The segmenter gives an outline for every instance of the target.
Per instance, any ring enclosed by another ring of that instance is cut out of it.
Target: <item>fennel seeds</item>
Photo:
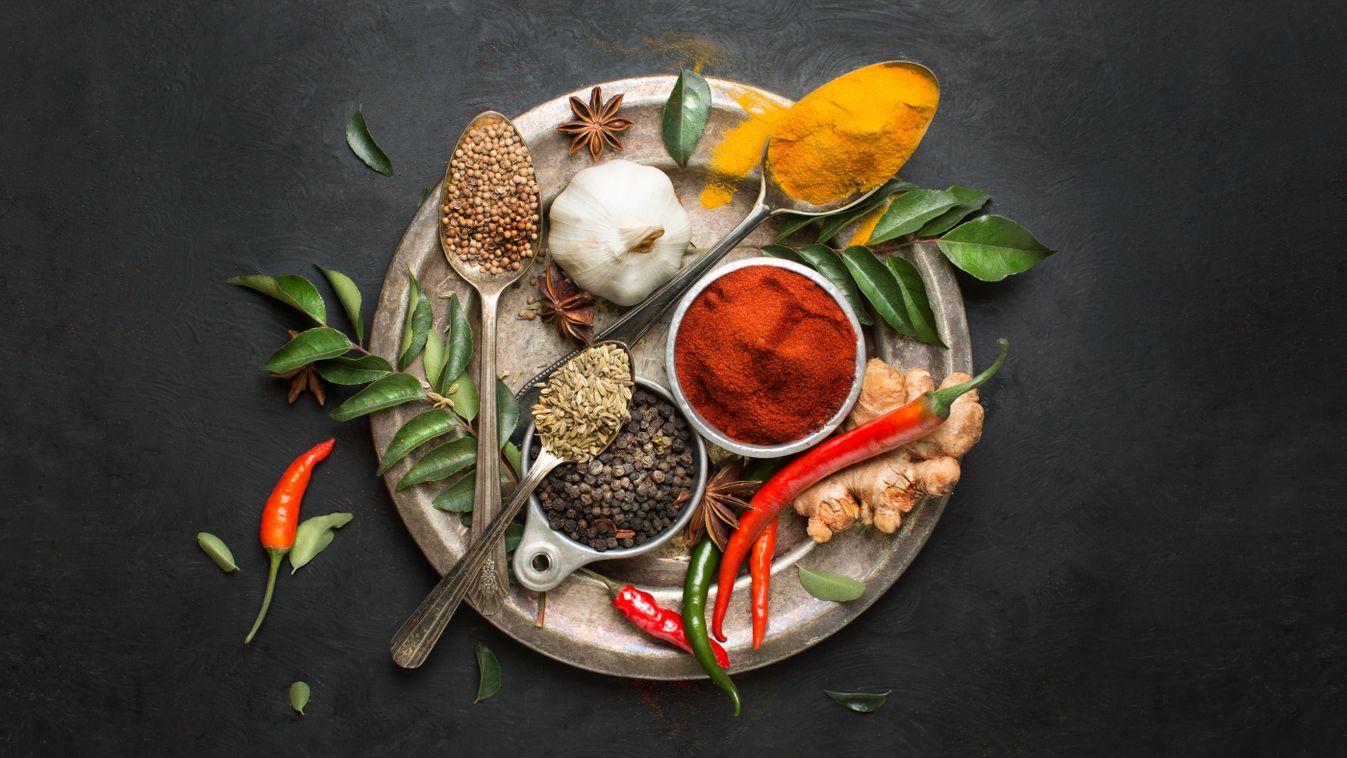
[[[536,431],[546,448],[565,460],[581,463],[587,462],[604,449],[630,417],[633,383],[629,353],[619,345],[608,343],[587,349],[566,363],[552,375],[540,393],[540,400],[533,410]]]

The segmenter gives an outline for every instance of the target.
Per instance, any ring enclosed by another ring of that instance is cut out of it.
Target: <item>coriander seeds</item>
[[[440,210],[440,231],[446,253],[491,275],[516,271],[530,263],[539,229],[539,194],[534,167],[527,147],[511,124],[499,121],[471,130],[455,149],[442,190]]]

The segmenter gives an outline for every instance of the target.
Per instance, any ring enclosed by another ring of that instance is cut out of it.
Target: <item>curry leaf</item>
[[[891,196],[898,192],[917,189],[916,185],[903,180],[891,179],[878,189],[870,196],[852,208],[831,214],[827,217],[819,231],[818,243],[828,243],[840,231],[886,203]]]
[[[386,176],[393,176],[393,168],[389,158],[376,142],[369,131],[362,111],[358,109],[347,122],[345,130],[347,144],[356,155],[371,169]]]
[[[472,465],[464,469],[464,473],[442,492],[433,499],[432,506],[437,509],[448,512],[459,513],[470,513],[473,507],[475,492],[475,469]],[[502,476],[502,484],[508,481]]]
[[[212,534],[205,532],[199,532],[197,536],[198,545],[219,568],[226,573],[234,572],[239,570],[232,553],[222,540]]]
[[[521,458],[521,453],[514,443],[507,441],[502,448],[502,455],[510,466],[516,476],[520,476],[522,471]]]
[[[760,248],[761,253],[766,256],[790,261],[806,266],[810,265],[805,260],[797,251],[789,247],[778,244],[768,244]]]
[[[398,361],[399,370],[404,369],[421,353],[425,345],[427,334],[432,325],[433,314],[429,300],[419,286],[414,276],[409,272],[409,294]]]
[[[475,647],[475,653],[479,671],[479,685],[474,704],[481,702],[497,694],[501,687],[502,681],[500,665],[495,655],[482,642],[476,642]]]
[[[296,275],[285,275],[277,277],[262,275],[237,276],[226,280],[227,284],[249,288],[278,300],[307,314],[319,324],[325,324],[326,320],[325,304],[316,287],[304,277]]]
[[[525,525],[517,523],[512,523],[507,526],[503,539],[504,545],[507,552],[515,550],[522,540]]]
[[[419,380],[410,374],[394,373],[375,381],[345,401],[330,413],[330,417],[338,421],[347,421],[371,413],[423,398],[425,391]]]
[[[353,513],[334,513],[326,515],[308,518],[298,526],[292,548],[288,555],[293,574],[301,567],[305,565],[330,545],[334,538],[334,530],[342,527],[353,519]]]
[[[814,216],[800,216],[791,214],[786,217],[775,238],[779,242],[809,226],[818,221],[818,217]]]
[[[712,97],[709,85],[699,73],[683,68],[678,77],[662,112],[662,132],[666,150],[679,166],[685,167],[705,129],[711,109]]]
[[[864,325],[870,325],[872,321],[856,283],[840,256],[828,246],[821,244],[803,246],[798,253],[801,258],[841,290],[845,298],[855,313],[859,322]]]
[[[496,385],[496,397],[498,436],[501,448],[507,443],[517,424],[520,416],[520,410],[518,401],[508,386],[498,378]]]
[[[269,371],[276,373],[286,373],[318,360],[337,357],[351,350],[353,345],[345,335],[334,329],[327,327],[317,327],[298,334],[269,358],[263,366]]]
[[[292,708],[302,716],[304,715],[304,709],[307,705],[310,699],[311,690],[309,685],[302,681],[296,681],[290,686],[289,693],[289,698]]]
[[[955,186],[951,186],[945,191],[959,199],[960,203],[932,219],[919,229],[917,233],[922,237],[931,237],[939,235],[947,231],[972,213],[982,208],[989,199],[989,195],[983,191]]]
[[[896,255],[891,255],[887,260],[887,264],[894,275],[901,291],[905,310],[916,337],[919,341],[929,344],[946,347],[939,336],[935,318],[924,283],[916,267],[910,262]]]
[[[825,689],[824,692],[834,701],[851,710],[860,713],[870,713],[875,711],[885,703],[888,695],[892,693],[892,689],[881,693],[839,692]]]
[[[324,275],[335,293],[356,333],[358,343],[364,340],[364,325],[361,316],[362,296],[360,291],[352,279],[337,271],[316,266]]]
[[[892,272],[865,246],[854,246],[846,249],[842,254],[843,261],[860,290],[882,318],[896,331],[906,336],[915,336],[915,332],[908,321],[900,290]]]
[[[340,357],[316,362],[315,367],[321,377],[330,383],[344,385],[355,385],[366,384],[389,375],[393,370],[386,360],[376,355],[363,355],[356,357]]]
[[[961,197],[948,190],[919,189],[905,192],[894,200],[877,223],[867,243],[874,245],[917,231],[928,222],[962,203]]]
[[[472,421],[476,416],[478,412],[480,397],[474,380],[466,371],[458,376],[455,380],[451,381],[441,394],[452,402],[454,411],[460,416],[468,421]]]
[[[809,569],[803,566],[797,565],[800,583],[807,592],[818,599],[837,602],[844,602],[856,600],[864,594],[865,585],[857,580],[842,575]]]
[[[396,489],[401,490],[419,484],[442,480],[451,476],[474,464],[476,457],[476,439],[467,437],[454,440],[436,447],[414,464],[398,482]]]
[[[473,332],[465,311],[456,294],[451,294],[449,298],[448,319],[447,324],[445,365],[440,377],[442,385],[437,391],[444,395],[449,383],[463,373],[471,359],[473,350]]]
[[[1036,239],[1029,231],[1010,219],[997,215],[987,215],[969,221],[955,228],[937,241],[938,248],[954,265],[978,279],[989,282],[1002,280],[1008,276],[1024,272],[1055,252]]]
[[[437,387],[444,367],[444,360],[446,356],[444,343],[440,339],[433,326],[427,331],[423,361],[423,368],[427,382],[433,387]]]
[[[457,419],[447,411],[437,408],[432,408],[417,415],[403,425],[395,434],[383,453],[382,462],[376,473],[382,475],[405,457],[415,448],[431,440],[451,432],[460,427]]]

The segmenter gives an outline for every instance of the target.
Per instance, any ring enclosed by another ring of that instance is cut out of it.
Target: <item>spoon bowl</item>
[[[451,267],[478,292],[480,299],[481,324],[479,331],[478,383],[479,398],[472,537],[480,540],[500,506],[499,467],[499,431],[497,427],[496,379],[497,313],[500,294],[526,273],[538,255],[540,246],[536,231],[528,242],[529,255],[517,267],[497,271],[458,256],[451,250],[446,233],[453,209],[448,207],[448,188],[458,183],[452,162],[469,144],[472,135],[479,130],[494,127],[506,127],[518,146],[523,146],[523,158],[531,169],[532,161],[523,138],[508,118],[494,111],[486,111],[474,118],[459,137],[448,165],[442,186],[439,237],[442,249]],[[474,601],[480,612],[488,616],[497,613],[508,588],[505,547],[502,541],[483,564],[481,577],[474,592]],[[533,214],[539,227],[541,220],[540,206],[535,199]]]

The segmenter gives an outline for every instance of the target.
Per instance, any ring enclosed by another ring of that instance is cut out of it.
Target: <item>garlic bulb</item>
[[[677,273],[691,234],[690,220],[676,197],[671,181],[661,170],[619,159],[581,170],[553,202],[549,214],[549,249],[554,259],[578,286],[621,306],[635,305]]]

